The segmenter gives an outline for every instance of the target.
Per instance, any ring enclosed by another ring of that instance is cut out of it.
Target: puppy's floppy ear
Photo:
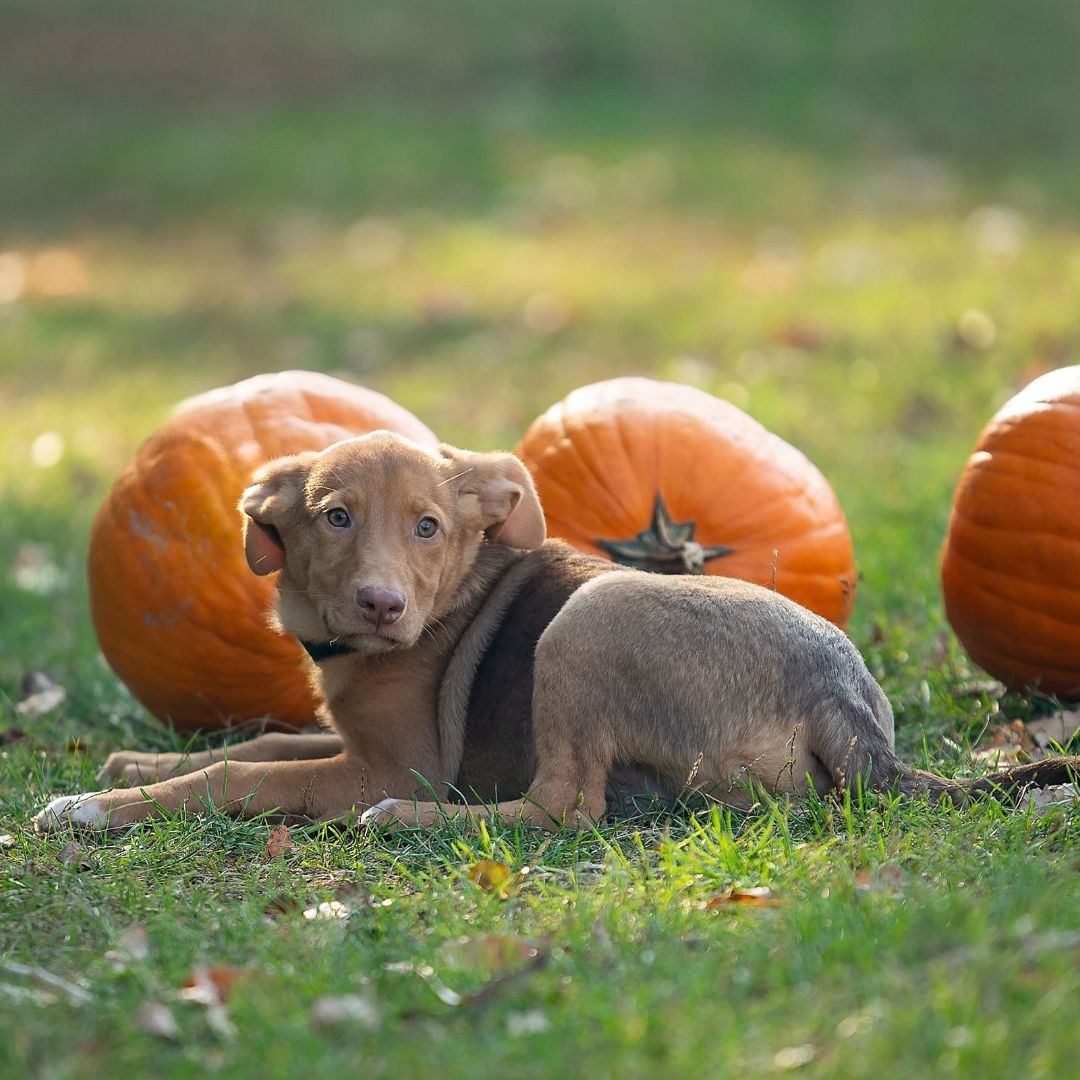
[[[244,526],[245,555],[250,569],[257,575],[264,576],[284,568],[285,548],[280,529],[300,504],[306,479],[311,465],[318,454],[309,452],[272,461],[257,471],[250,486],[243,492],[239,507],[245,515]]]
[[[454,472],[453,478],[464,507],[475,514],[487,538],[513,548],[528,550],[541,546],[546,537],[546,524],[542,508],[532,478],[524,464],[515,455],[508,453],[472,453],[444,445],[439,449],[442,456],[448,459]]]

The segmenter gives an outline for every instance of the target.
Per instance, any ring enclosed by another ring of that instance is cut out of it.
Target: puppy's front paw
[[[35,830],[40,833],[55,831],[69,826],[93,830],[103,829],[107,822],[107,814],[97,797],[101,792],[90,792],[76,795],[61,796],[54,799],[40,812],[33,819]]]

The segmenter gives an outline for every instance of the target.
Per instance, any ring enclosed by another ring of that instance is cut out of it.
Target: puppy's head
[[[532,481],[522,462],[509,453],[469,453],[447,446],[431,450],[381,430],[333,445],[320,453],[306,453],[272,462],[259,471],[240,502],[245,517],[245,550],[249,566],[257,575],[280,571],[278,617],[285,630],[310,641],[335,641],[369,653],[415,644],[427,624],[449,611],[484,539],[523,549],[537,547],[545,538],[545,522]]]

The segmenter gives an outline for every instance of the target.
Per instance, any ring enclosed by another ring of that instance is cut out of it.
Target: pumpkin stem
[[[694,539],[695,521],[677,523],[671,518],[661,494],[657,492],[651,525],[632,539],[620,541],[596,540],[596,545],[618,563],[647,571],[668,574],[703,574],[706,561],[732,554],[735,549],[724,546],[703,546]]]

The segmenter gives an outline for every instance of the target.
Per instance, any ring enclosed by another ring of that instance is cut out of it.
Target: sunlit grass
[[[391,394],[451,443],[510,448],[534,416],[578,384],[631,372],[692,383],[732,401],[807,453],[835,487],[852,526],[861,577],[851,633],[896,708],[898,744],[910,761],[955,775],[993,724],[1047,707],[1044,701],[988,694],[944,621],[936,567],[954,483],[979,429],[999,403],[1040,370],[1075,361],[1080,338],[1075,19],[1057,0],[987,7],[977,19],[927,0],[873,5],[780,3],[768,19],[749,0],[698,11],[631,2],[607,13],[567,0],[538,5],[327,4],[317,20],[292,5],[214,6],[209,36],[207,6],[17,1],[0,44],[0,524],[0,835],[0,959],[37,964],[88,989],[90,1005],[48,1004],[28,981],[0,967],[0,1073],[43,1075],[439,1075],[752,1076],[795,1070],[825,1077],[1066,1076],[1080,1054],[1074,1019],[1080,934],[1076,810],[1041,817],[988,804],[961,809],[877,797],[647,818],[549,838],[511,824],[384,835],[297,828],[284,858],[264,858],[268,824],[213,816],[162,821],[65,849],[69,836],[35,837],[26,822],[51,793],[90,789],[109,749],[185,745],[135,703],[102,662],[89,622],[83,561],[93,511],[138,444],[183,396],[260,372],[298,366],[339,374]],[[452,960],[454,939],[499,934],[541,941],[545,965],[472,1000],[499,973]],[[177,994],[195,964],[250,968],[227,1005],[235,1039]],[[45,670],[69,692],[59,709],[33,720],[15,712],[24,673]],[[322,1029],[309,1011],[319,997],[357,993],[374,1006],[375,1022]],[[531,870],[507,901],[477,890],[465,872],[480,857]],[[175,1044],[142,1031],[137,1010],[148,1001],[167,1004],[181,1029]],[[120,971],[106,955],[132,926],[146,927],[148,956]],[[732,887],[768,886],[774,906],[708,905]],[[339,898],[349,919],[307,921],[302,908]],[[116,61],[117,24],[132,47]],[[471,1003],[446,1005],[439,983]]]

